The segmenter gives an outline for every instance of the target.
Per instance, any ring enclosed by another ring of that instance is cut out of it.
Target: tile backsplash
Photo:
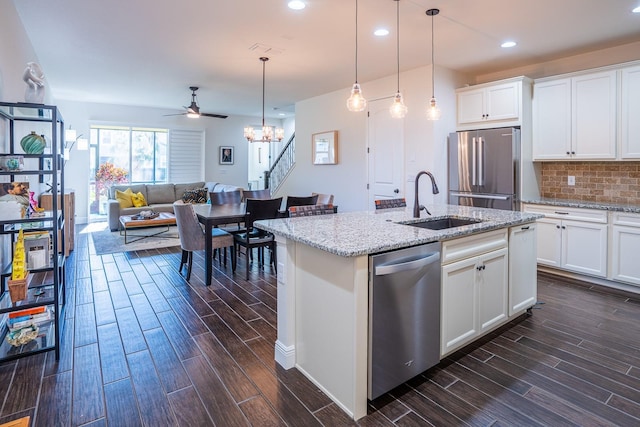
[[[640,162],[546,162],[541,164],[542,177],[541,190],[541,197],[548,198],[566,199],[578,201],[591,202],[640,205]],[[568,176],[575,176],[575,186],[568,186]]]

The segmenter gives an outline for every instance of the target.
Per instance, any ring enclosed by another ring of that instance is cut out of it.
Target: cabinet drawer
[[[482,254],[508,246],[508,236],[507,229],[502,229],[479,234],[443,242],[442,247],[442,265],[467,258]]]
[[[603,210],[564,207],[541,205],[525,205],[522,209],[526,212],[544,214],[546,217],[567,220],[571,220],[591,222],[606,224],[608,222],[607,217],[607,211]]]
[[[612,219],[611,223],[614,225],[620,225],[634,227],[640,227],[640,214],[631,213],[623,212],[613,212],[612,215]]]

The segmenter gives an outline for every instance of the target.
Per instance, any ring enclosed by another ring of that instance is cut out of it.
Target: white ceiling
[[[290,111],[295,102],[353,85],[354,79],[355,0],[307,0],[306,10],[290,11],[285,0],[55,0],[13,0],[56,99],[158,107],[179,109],[190,102],[189,85],[200,86],[198,102],[203,112],[257,116],[261,115],[262,55],[272,58],[266,65],[266,115],[276,117],[273,107]],[[630,12],[640,0],[400,0],[400,68],[406,70],[430,64],[431,20],[424,12],[432,7],[442,11],[435,18],[435,64],[475,75],[547,61],[562,57],[640,40],[640,14]],[[359,0],[359,82],[365,82],[396,73],[396,0]],[[373,37],[373,30],[382,25],[392,30],[386,38]],[[503,49],[499,46],[507,38],[519,42],[515,48]],[[255,44],[273,50],[251,49]]]

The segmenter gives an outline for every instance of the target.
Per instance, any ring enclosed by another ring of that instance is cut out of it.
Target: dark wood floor
[[[178,248],[96,256],[87,234],[77,234],[76,249],[69,259],[67,273],[69,286],[61,358],[57,363],[52,352],[0,364],[0,423],[30,414],[34,426],[186,426],[357,425],[295,369],[284,371],[274,361],[274,343],[276,335],[276,277],[253,268],[250,282],[244,280],[244,259],[235,275],[217,263],[211,288],[203,286],[203,258],[195,255],[191,285],[177,273]],[[362,426],[547,425],[640,426],[640,298],[620,292],[604,291],[542,275],[539,279],[539,300],[543,302],[533,313],[491,335],[489,339],[456,354],[429,371],[371,403],[369,415],[356,424]]]

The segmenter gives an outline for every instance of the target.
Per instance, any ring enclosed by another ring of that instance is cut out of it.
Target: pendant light
[[[356,112],[362,111],[366,108],[367,104],[366,99],[362,95],[361,89],[357,79],[358,73],[358,0],[355,0],[356,5],[355,14],[355,78],[355,82],[351,90],[351,94],[347,101],[347,107],[349,111]]]
[[[434,16],[439,14],[439,9],[430,9],[426,11],[427,16],[431,16],[431,55],[432,71],[431,75],[432,81],[432,96],[430,100],[429,105],[427,108],[427,120],[439,120],[441,116],[441,112],[437,104],[435,96],[435,74],[434,51]]]
[[[255,140],[255,130],[250,126],[244,127],[244,137],[250,142],[271,142],[274,137],[273,128],[270,126],[265,125],[265,117],[264,113],[265,107],[265,65],[269,58],[267,57],[259,57],[260,61],[262,61],[263,68],[262,73],[262,138],[259,140]],[[284,137],[284,129],[278,127],[275,131],[275,138],[280,142]]]
[[[402,95],[400,91],[399,84],[399,75],[400,71],[399,58],[399,0],[393,0],[397,2],[396,11],[397,19],[396,26],[397,58],[397,91],[394,97],[393,103],[390,108],[390,113],[393,118],[404,118],[407,112],[407,108],[404,103]]]

